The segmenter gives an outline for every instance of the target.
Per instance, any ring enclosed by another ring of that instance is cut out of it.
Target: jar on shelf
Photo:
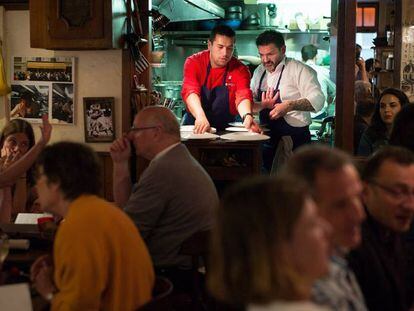
[[[386,70],[392,71],[393,69],[394,71],[394,58],[393,53],[389,53],[387,58],[386,61]]]

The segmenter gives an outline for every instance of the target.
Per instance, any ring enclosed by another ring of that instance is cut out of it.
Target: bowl
[[[201,30],[212,30],[217,24],[217,20],[203,20],[199,22],[199,26]]]
[[[241,20],[239,19],[224,19],[226,20],[221,20],[219,24],[227,26],[233,29],[234,30],[239,28],[241,24]]]
[[[232,6],[228,7],[226,11],[229,13],[241,13],[242,11],[242,7],[237,5]]]
[[[152,51],[151,54],[151,62],[154,63],[162,63],[164,57],[165,51]]]
[[[242,18],[242,13],[232,12],[230,13],[226,13],[226,19],[237,19],[241,20]]]

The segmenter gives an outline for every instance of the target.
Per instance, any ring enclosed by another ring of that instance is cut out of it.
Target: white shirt
[[[307,66],[308,65],[313,69],[315,70],[317,74],[317,78],[321,86],[322,91],[325,97],[325,101],[323,109],[318,113],[311,113],[311,116],[314,117],[319,115],[326,110],[329,104],[333,104],[335,100],[336,94],[336,86],[334,82],[332,82],[329,76],[329,69],[324,66],[320,66],[315,64],[313,60],[310,60],[306,61]]]
[[[262,91],[266,91],[268,87],[275,88],[284,64],[285,65],[279,87],[280,91],[280,97],[282,101],[291,100],[296,100],[302,98],[307,98],[316,112],[322,109],[325,101],[325,98],[318,81],[316,72],[309,66],[293,59],[285,57],[277,66],[273,73],[266,72],[266,74],[262,82],[261,89]],[[311,122],[311,114],[307,111],[290,111],[283,117],[289,125],[296,127],[301,127],[309,125]],[[261,76],[265,70],[264,66],[261,64],[255,70],[252,78],[250,87],[253,92],[254,98],[256,98]]]

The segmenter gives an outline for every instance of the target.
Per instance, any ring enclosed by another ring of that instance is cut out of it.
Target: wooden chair
[[[191,256],[192,260],[192,264],[191,268],[193,277],[192,278],[193,285],[191,294],[192,306],[193,306],[192,310],[201,310],[206,309],[205,304],[205,298],[206,296],[204,286],[204,281],[201,276],[199,270],[200,264],[203,262],[207,273],[207,264],[209,249],[210,230],[205,231],[201,231],[197,232],[184,241],[182,245],[179,254],[184,255]]]
[[[170,296],[173,290],[173,285],[167,278],[161,277],[157,277],[154,286],[152,296],[153,294],[153,299],[144,305],[140,307],[137,311],[166,311],[173,310],[170,300]]]

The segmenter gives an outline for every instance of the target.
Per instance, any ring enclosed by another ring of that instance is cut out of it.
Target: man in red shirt
[[[250,89],[250,74],[246,66],[232,56],[235,42],[235,32],[228,26],[221,25],[214,28],[211,33],[208,42],[208,50],[200,52],[188,57],[184,65],[184,74],[182,92],[181,94],[187,108],[187,112],[184,118],[184,124],[195,124],[194,133],[203,133],[209,130],[211,125],[219,130],[223,130],[229,122],[233,122],[237,114],[241,115],[245,128],[258,132],[260,129],[253,119],[252,108],[252,93]]]

